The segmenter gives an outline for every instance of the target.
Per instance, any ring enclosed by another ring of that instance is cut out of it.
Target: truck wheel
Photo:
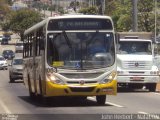
[[[156,90],[156,83],[149,83],[148,85],[147,83],[147,87],[146,85],[147,89],[149,89],[150,92],[155,92]]]
[[[101,105],[104,105],[106,100],[106,95],[99,95],[97,96],[96,97],[97,103]]]

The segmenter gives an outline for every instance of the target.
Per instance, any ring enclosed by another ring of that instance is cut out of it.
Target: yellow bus
[[[24,69],[23,76],[24,82],[29,91],[30,97],[40,96],[47,99],[52,97],[63,96],[67,96],[87,98],[87,96],[96,96],[97,104],[105,104],[106,99],[106,95],[117,95],[117,89],[116,56],[115,33],[112,20],[109,16],[91,15],[66,15],[60,16],[50,17],[40,22],[28,29],[24,33],[24,48],[23,53],[24,65]]]

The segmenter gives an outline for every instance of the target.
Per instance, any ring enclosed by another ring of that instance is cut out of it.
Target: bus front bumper
[[[114,80],[110,82],[105,84],[98,84],[100,83],[92,84],[86,84],[82,85],[78,84],[71,84],[61,85],[55,84],[49,81],[47,81],[46,86],[46,92],[45,97],[60,96],[88,96],[105,95],[116,95],[117,93],[117,82],[118,81]]]
[[[117,82],[120,83],[145,83],[143,84],[148,83],[156,83],[160,81],[158,74],[157,76],[137,76],[139,75],[133,76],[134,75],[126,76],[128,75],[124,76],[126,75],[122,76],[118,75],[120,76],[117,76]]]

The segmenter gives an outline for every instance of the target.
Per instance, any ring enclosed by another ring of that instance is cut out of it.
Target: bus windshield
[[[59,33],[49,33],[47,36],[47,58],[48,64],[54,67],[65,69],[88,69],[101,68],[108,67],[114,64],[115,59],[115,55],[114,40],[113,33],[103,32],[63,32]]]
[[[128,41],[122,41],[119,43],[119,47],[118,54],[138,54],[143,55],[141,54],[150,55],[152,54],[151,43],[152,42],[147,42],[143,41],[145,42],[141,41],[143,42],[133,41],[134,42]]]

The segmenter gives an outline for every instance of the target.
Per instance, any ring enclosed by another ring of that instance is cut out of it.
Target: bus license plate
[[[141,80],[141,77],[134,77],[131,79],[136,80]]]

